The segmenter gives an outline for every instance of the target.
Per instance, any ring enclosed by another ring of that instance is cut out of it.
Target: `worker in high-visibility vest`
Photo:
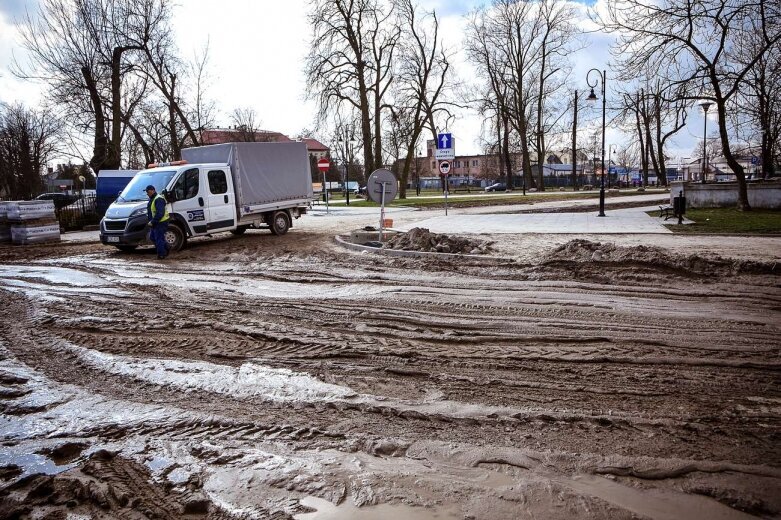
[[[165,239],[165,235],[168,227],[169,214],[167,208],[167,202],[163,196],[157,194],[156,189],[152,184],[145,188],[149,199],[147,207],[148,226],[151,227],[150,239],[154,242],[159,260],[167,257],[169,249]]]

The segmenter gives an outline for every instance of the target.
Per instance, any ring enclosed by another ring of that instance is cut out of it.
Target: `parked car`
[[[53,201],[56,210],[59,210],[69,205],[74,203],[79,198],[75,196],[57,192],[51,193],[44,193],[36,197],[36,200],[49,200]]]
[[[85,214],[89,214],[96,213],[96,198],[93,194],[93,196],[86,196],[78,198],[72,203],[61,209],[64,211],[68,211],[77,212]]]
[[[485,192],[495,192],[506,191],[506,184],[501,182],[497,182],[491,185],[490,185],[485,188]]]
[[[360,186],[354,190],[353,191],[354,195],[359,196],[366,196],[367,194],[367,190],[366,186]]]

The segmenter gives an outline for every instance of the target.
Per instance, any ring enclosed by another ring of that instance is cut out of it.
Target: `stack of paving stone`
[[[11,241],[15,244],[21,245],[51,242],[56,242],[60,240],[60,227],[55,215],[54,205],[53,201],[39,200],[32,201],[21,201],[9,203],[7,207],[7,218],[10,225]]]
[[[11,203],[5,202],[0,202],[0,243],[7,243],[11,242],[10,226],[9,225],[7,216],[8,206]]]

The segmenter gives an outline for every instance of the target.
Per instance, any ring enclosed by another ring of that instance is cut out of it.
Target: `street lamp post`
[[[709,101],[703,101],[699,103],[699,104],[703,111],[704,115],[704,123],[703,146],[703,167],[701,177],[701,183],[706,183],[707,157],[707,115],[710,108],[714,103]]]
[[[606,107],[606,71],[600,71],[597,69],[592,69],[588,71],[586,79],[587,83],[591,90],[587,100],[592,103],[596,102],[597,98],[593,88],[601,83],[602,101],[602,131],[601,154],[601,168],[602,166],[601,177],[599,210],[598,217],[605,217],[604,209],[605,201],[605,141]],[[594,78],[593,84],[590,78],[592,73],[596,73],[599,78]]]
[[[350,205],[349,173],[349,169],[353,154],[353,145],[355,141],[354,136],[354,130],[350,127],[345,127],[339,134],[338,141],[344,145],[343,154],[343,162],[345,165],[345,189],[346,205]]]

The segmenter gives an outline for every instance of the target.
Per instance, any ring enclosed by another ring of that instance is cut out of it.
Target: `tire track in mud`
[[[283,442],[301,449],[350,449],[372,453],[379,439],[400,439],[402,444],[427,439],[568,453],[615,454],[636,458],[650,456],[779,466],[778,433],[780,425],[778,300],[781,291],[762,277],[740,277],[738,291],[728,285],[664,279],[627,286],[551,280],[517,281],[498,287],[467,274],[473,267],[454,268],[438,281],[439,266],[422,262],[402,263],[350,256],[354,272],[350,277],[323,277],[321,262],[263,259],[274,273],[259,275],[249,270],[228,273],[226,287],[250,279],[343,285],[353,279],[399,289],[390,296],[377,297],[290,299],[250,298],[218,289],[180,289],[157,284],[122,286],[131,293],[118,301],[73,293],[66,302],[30,300],[0,289],[0,327],[14,356],[48,377],[110,398],[175,407],[213,417],[213,421],[191,421],[90,432],[104,438],[150,437],[194,442],[211,438],[234,443]],[[234,366],[250,361],[310,374],[324,382],[347,386],[360,392],[435,405],[446,400],[488,406],[508,406],[529,410],[517,416],[455,419],[444,414],[347,403],[301,402],[291,406],[194,390],[188,392],[97,370],[68,355],[65,342],[107,354],[177,360],[191,360]],[[149,309],[148,301],[164,301],[164,309]],[[199,267],[189,266],[180,272],[200,275]],[[420,270],[420,276],[408,272],[411,265]]]
[[[410,372],[427,375],[422,384],[438,386],[442,392],[457,398],[490,404],[506,403],[505,388],[523,388],[527,393],[516,402],[557,402],[563,407],[577,403],[580,410],[619,410],[626,407],[618,403],[631,394],[640,397],[682,395],[680,387],[671,393],[670,386],[680,386],[680,379],[669,379],[661,389],[656,380],[629,392],[621,390],[630,382],[622,374],[625,368],[617,367],[614,378],[603,378],[595,385],[584,385],[580,380],[583,371],[575,370],[574,375],[551,384],[551,362],[563,364],[571,371],[573,363],[586,365],[609,362],[620,365],[639,362],[638,348],[649,344],[613,346],[605,326],[594,327],[600,335],[592,338],[535,336],[521,338],[506,329],[521,328],[515,320],[503,321],[498,333],[485,336],[480,327],[466,324],[456,311],[473,308],[469,303],[418,301],[411,299],[383,307],[378,316],[365,320],[362,326],[383,331],[385,337],[379,339],[347,332],[341,321],[351,316],[327,319],[317,314],[329,311],[327,304],[319,302],[320,309],[306,309],[304,303],[256,302],[264,309],[262,319],[258,311],[234,301],[230,311],[219,311],[219,322],[209,315],[200,323],[197,309],[177,302],[178,313],[193,316],[187,323],[200,324],[191,337],[157,340],[157,326],[147,333],[128,338],[104,332],[115,326],[116,321],[107,327],[81,326],[77,320],[61,320],[49,310],[44,325],[58,337],[107,352],[138,353],[176,358],[208,359],[218,350],[224,359],[258,359],[272,365],[303,369],[330,381],[341,381],[350,386],[369,389],[380,378],[384,387],[404,388]],[[449,320],[448,330],[457,330],[458,336],[438,336],[436,330],[421,329],[426,323],[419,318],[412,323],[407,318],[413,304],[420,315],[424,309],[436,321]],[[665,357],[676,348],[671,345],[665,353],[651,340],[648,365],[677,364],[681,360]],[[130,332],[136,323],[150,321],[142,307],[121,319],[117,332]],[[79,312],[89,315],[100,315],[101,307],[85,302]],[[526,312],[521,319],[557,314],[552,308],[544,312]],[[570,315],[585,321],[594,318],[593,307],[591,313],[581,310]],[[318,328],[308,329],[300,323],[307,311]],[[352,305],[366,316],[368,301],[362,301]],[[546,363],[544,369],[524,370],[526,364]],[[584,394],[602,395],[602,402],[584,398]],[[313,366],[318,360],[330,363],[326,370]],[[401,397],[419,397],[414,390],[395,395]],[[701,348],[699,353],[704,359],[713,353]],[[697,384],[690,385],[685,390],[703,391]],[[276,321],[269,320],[269,309],[280,309],[272,315]],[[512,305],[501,308],[515,310],[523,306]],[[379,355],[378,346],[391,355]],[[635,388],[642,381],[633,375]],[[481,395],[475,396],[474,388],[482,388]],[[578,326],[578,321],[569,321],[570,328]],[[385,327],[392,320],[396,320],[397,326]],[[625,397],[609,401],[611,395]],[[520,382],[516,370],[525,376]],[[603,390],[598,392],[589,389],[598,386]]]

